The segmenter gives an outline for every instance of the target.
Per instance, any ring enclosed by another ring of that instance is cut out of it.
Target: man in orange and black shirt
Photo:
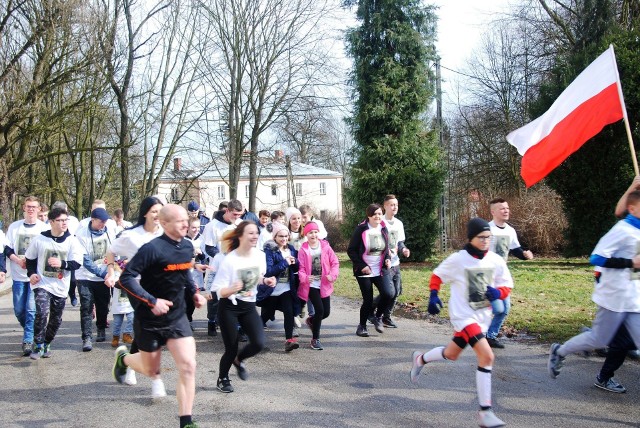
[[[123,383],[127,366],[150,377],[160,371],[161,348],[166,344],[174,359],[179,372],[179,384],[177,388],[180,422],[181,427],[195,426],[191,420],[191,415],[195,393],[195,342],[192,336],[192,331],[185,312],[185,295],[192,296],[195,306],[201,307],[207,301],[198,292],[189,271],[193,266],[193,247],[190,241],[184,239],[188,229],[188,216],[184,208],[171,204],[163,207],[160,213],[160,222],[164,230],[164,234],[144,245],[140,249],[127,265],[117,284],[130,295],[135,304],[134,333],[140,352],[136,354],[129,354],[126,347],[122,346],[116,350],[116,360],[113,370],[114,377],[119,383]],[[185,293],[186,286],[190,293]]]

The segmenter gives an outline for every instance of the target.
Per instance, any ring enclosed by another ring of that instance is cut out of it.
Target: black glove
[[[430,295],[428,307],[428,313],[432,315],[435,315],[440,313],[440,308],[442,308],[443,304],[441,300],[439,299],[437,290],[431,290]]]
[[[486,289],[485,295],[489,301],[493,302],[495,300],[500,299],[501,294],[500,291],[493,287],[489,286],[487,286],[487,291]]]

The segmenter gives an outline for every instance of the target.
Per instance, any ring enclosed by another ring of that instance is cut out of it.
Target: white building
[[[274,158],[260,158],[257,173],[259,177],[256,201],[256,211],[264,209],[271,211],[276,210],[284,210],[289,206],[299,206],[307,204],[313,208],[316,215],[321,218],[327,215],[335,215],[338,219],[342,219],[342,181],[343,177],[341,173],[309,165],[291,161],[289,176],[285,159],[282,155],[282,151],[277,150]],[[183,168],[181,158],[175,158],[173,170],[166,172],[159,181],[158,194],[165,197],[168,202],[178,203],[186,208],[189,201],[194,200],[199,204],[209,217],[216,211],[220,202],[229,200],[228,167],[219,165],[207,172],[203,173]],[[238,188],[237,198],[248,208],[249,196],[249,174],[248,161],[242,167]]]

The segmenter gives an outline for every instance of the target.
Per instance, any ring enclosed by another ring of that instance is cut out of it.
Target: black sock
[[[184,416],[180,416],[180,427],[182,428],[186,426],[188,424],[192,422],[192,416],[190,415],[186,415]]]
[[[484,411],[487,410],[489,410],[493,407],[489,406],[480,406],[480,409]]]

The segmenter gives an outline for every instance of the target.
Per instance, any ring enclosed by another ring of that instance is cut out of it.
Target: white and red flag
[[[561,94],[548,110],[541,116],[524,126],[508,134],[507,141],[515,147],[522,156],[521,173],[527,187],[530,187],[542,179],[591,138],[600,132],[603,127],[626,117],[626,112],[613,47],[613,45],[588,66]]]

